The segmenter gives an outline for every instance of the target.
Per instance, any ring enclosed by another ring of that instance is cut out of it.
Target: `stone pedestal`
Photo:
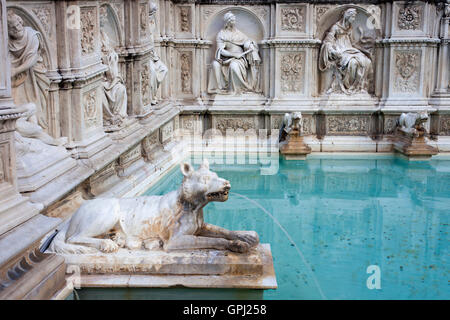
[[[425,138],[424,133],[419,131],[419,135],[413,135],[415,134],[405,132],[401,129],[397,129],[394,139],[394,149],[399,152],[405,156],[410,160],[426,160],[430,158],[438,153],[438,149],[427,144]]]
[[[277,287],[270,247],[268,244],[262,244],[245,254],[234,253],[229,251],[209,250],[203,250],[183,251],[167,253],[163,251],[131,251],[121,248],[117,253],[109,254],[104,254],[64,255],[66,264],[78,266],[82,274],[81,287],[168,287],[176,285],[180,285],[188,287],[273,289]]]
[[[280,153],[284,156],[286,160],[306,160],[306,155],[311,153],[311,148],[305,144],[303,136],[300,136],[298,130],[293,130],[288,134],[287,142],[280,147]]]

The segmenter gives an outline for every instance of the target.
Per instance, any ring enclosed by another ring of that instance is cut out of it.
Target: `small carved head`
[[[231,12],[228,12],[224,15],[225,27],[228,28],[234,27],[236,20],[236,19],[235,15]]]
[[[209,170],[209,163],[207,159],[205,159],[199,169],[195,171],[189,163],[181,163],[181,171],[184,176],[182,187],[182,194],[181,196],[182,200],[194,204],[199,204],[212,201],[218,201],[223,202],[228,200],[228,194],[231,186],[229,181],[219,177],[216,173]]]
[[[352,8],[350,8],[345,11],[343,15],[344,21],[349,22],[347,23],[351,24],[355,21],[357,13],[356,9]]]
[[[422,125],[424,123],[428,121],[428,115],[427,111],[424,111],[417,114],[416,122],[416,125]]]
[[[21,17],[16,14],[11,10],[8,10],[7,19],[8,30],[8,34],[11,38],[16,39],[20,39],[23,37],[24,33],[23,21]]]

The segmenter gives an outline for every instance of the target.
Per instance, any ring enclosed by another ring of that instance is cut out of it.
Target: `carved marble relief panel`
[[[334,115],[326,116],[326,131],[328,135],[365,135],[369,132],[370,120],[370,116],[344,115],[340,116]]]
[[[298,32],[305,32],[306,16],[306,7],[302,6],[296,6],[294,7],[282,7],[280,10],[281,20],[280,18],[281,26],[281,31]]]
[[[180,53],[180,76],[181,88],[181,92],[185,94],[191,94],[192,92],[192,74],[193,56],[192,51],[185,51]]]
[[[165,143],[169,141],[173,136],[174,130],[174,125],[173,121],[170,121],[161,128],[161,143]]]
[[[282,52],[280,59],[280,89],[283,94],[296,94],[303,93],[304,84],[303,86],[305,56],[304,52]]]
[[[141,144],[137,144],[131,149],[126,152],[119,157],[119,165],[121,169],[128,167],[133,163],[137,161],[141,158]]]
[[[145,106],[149,105],[151,102],[150,78],[150,67],[148,62],[144,64],[143,65],[141,71],[140,78],[141,84],[141,88],[142,104]]]
[[[98,90],[94,89],[83,95],[83,103],[84,117],[84,121],[86,128],[90,128],[95,127],[98,125],[98,114],[97,91]]]
[[[420,89],[420,78],[421,56],[421,50],[394,50],[394,82],[393,86],[395,92],[400,93],[418,93]]]
[[[182,32],[191,32],[192,28],[192,11],[190,6],[182,6],[177,8],[179,9],[177,10],[178,14],[178,22],[177,31]]]
[[[450,136],[450,115],[442,115],[440,116],[439,127],[439,135],[443,135]]]
[[[393,35],[406,36],[411,35],[420,36],[424,36],[425,16],[425,3],[418,1],[406,1],[402,2],[393,2]]]
[[[250,129],[256,130],[257,128],[256,124],[256,120],[254,116],[243,116],[239,117],[227,116],[215,116],[214,119],[215,125],[212,127],[219,130],[224,134],[225,134],[228,128],[235,131],[239,129],[246,131]]]
[[[81,47],[82,55],[89,55],[95,52],[96,46],[96,36],[95,38],[97,27],[97,11],[96,7],[82,7],[80,10],[80,15],[81,37]]]
[[[399,8],[397,22],[397,26],[399,30],[416,30],[421,29],[422,23],[423,9],[423,5],[405,5],[404,7],[400,6]]]

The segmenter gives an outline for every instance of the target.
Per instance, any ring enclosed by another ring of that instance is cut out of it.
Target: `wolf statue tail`
[[[90,253],[94,250],[92,248],[80,245],[71,244],[66,242],[66,234],[70,224],[71,219],[69,219],[61,225],[59,230],[56,235],[52,234],[44,243],[51,241],[48,245],[46,252],[52,253],[69,254],[75,254]]]

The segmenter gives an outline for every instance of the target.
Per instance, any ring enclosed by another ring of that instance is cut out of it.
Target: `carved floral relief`
[[[420,29],[421,26],[422,6],[416,6],[418,5],[414,6],[409,6],[404,8],[400,8],[399,11],[398,16],[397,25],[400,30],[415,30]]]
[[[416,50],[414,51],[409,50],[405,51],[395,51],[395,70],[394,74],[395,78],[394,87],[395,91],[405,93],[411,93],[419,91],[420,79],[420,67],[421,51]]]
[[[290,93],[302,91],[303,61],[303,53],[286,53],[282,55],[281,62],[281,91],[284,93]]]
[[[369,117],[365,116],[328,116],[326,120],[327,132],[329,134],[348,135],[367,134],[369,127]]]
[[[83,55],[87,55],[93,53],[95,50],[95,42],[96,22],[97,18],[96,17],[96,9],[92,7],[84,7],[80,9],[81,32],[81,47]]]

